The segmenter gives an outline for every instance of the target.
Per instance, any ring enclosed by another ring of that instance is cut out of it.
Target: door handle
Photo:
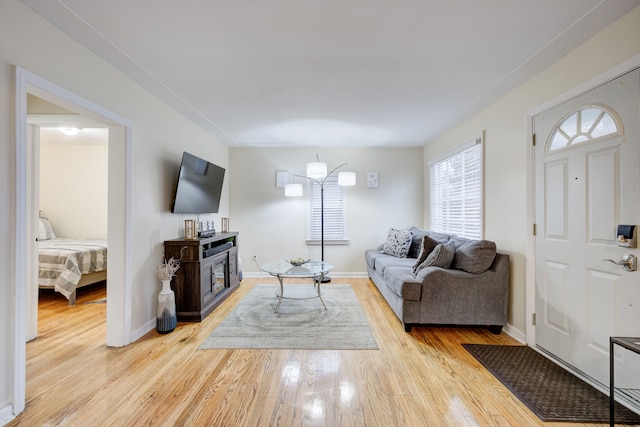
[[[637,257],[632,254],[625,254],[619,262],[617,262],[611,259],[603,259],[603,261],[607,261],[617,265],[621,265],[626,271],[637,271]]]

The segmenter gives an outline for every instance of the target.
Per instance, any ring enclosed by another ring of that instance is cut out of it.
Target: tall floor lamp
[[[344,163],[336,167],[327,174],[327,164],[319,161],[317,154],[316,161],[307,163],[306,168],[306,175],[294,175],[296,177],[307,179],[320,186],[321,215],[321,261],[324,262],[324,187],[326,180],[340,168],[348,164]],[[338,184],[342,186],[352,186],[356,184],[356,176],[355,172],[346,171],[338,172]],[[285,185],[285,196],[289,197],[302,196],[303,193],[302,184],[293,183]],[[329,276],[325,275],[322,280],[325,283],[331,280]]]

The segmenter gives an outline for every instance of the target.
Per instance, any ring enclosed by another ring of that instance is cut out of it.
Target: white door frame
[[[535,221],[535,158],[532,142],[533,128],[532,130],[533,117],[549,109],[589,91],[594,88],[618,77],[640,66],[640,55],[636,55],[630,59],[610,69],[572,89],[550,100],[528,112],[526,116],[526,132],[527,138],[525,142],[527,149],[527,216],[526,271],[526,307],[525,332],[527,345],[535,348],[535,326],[533,322],[533,315],[535,311],[535,238],[533,234],[533,225]],[[543,143],[541,140],[536,143]]]
[[[34,213],[26,209],[30,190],[27,185],[28,162],[27,149],[27,92],[75,111],[79,111],[109,125],[108,239],[110,252],[107,285],[109,300],[107,307],[107,329],[106,346],[125,346],[131,342],[131,291],[132,285],[130,261],[131,257],[132,189],[132,150],[130,122],[114,113],[42,78],[20,67],[15,67],[15,184],[13,221],[14,225],[12,240],[15,248],[14,279],[14,303],[13,322],[14,326],[13,377],[13,415],[17,415],[24,410],[26,397],[26,323],[28,310],[26,294],[27,286],[27,224],[32,223]]]

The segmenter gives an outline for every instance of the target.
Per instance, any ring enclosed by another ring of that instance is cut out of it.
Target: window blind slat
[[[454,234],[464,237],[480,239],[482,235],[483,216],[482,205],[482,143],[477,143],[471,147],[432,164],[431,169],[431,230]]]
[[[333,175],[325,178],[324,189],[324,236],[325,240],[342,240],[345,238],[344,233],[344,201],[343,188],[337,184],[337,176]],[[309,181],[309,193],[308,240],[321,240],[321,192],[320,185]]]

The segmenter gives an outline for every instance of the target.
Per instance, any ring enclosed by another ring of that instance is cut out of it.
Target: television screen
[[[181,164],[172,207],[171,212],[176,213],[191,213],[195,214],[206,213],[218,213],[220,201],[222,191],[225,169],[184,151]]]

